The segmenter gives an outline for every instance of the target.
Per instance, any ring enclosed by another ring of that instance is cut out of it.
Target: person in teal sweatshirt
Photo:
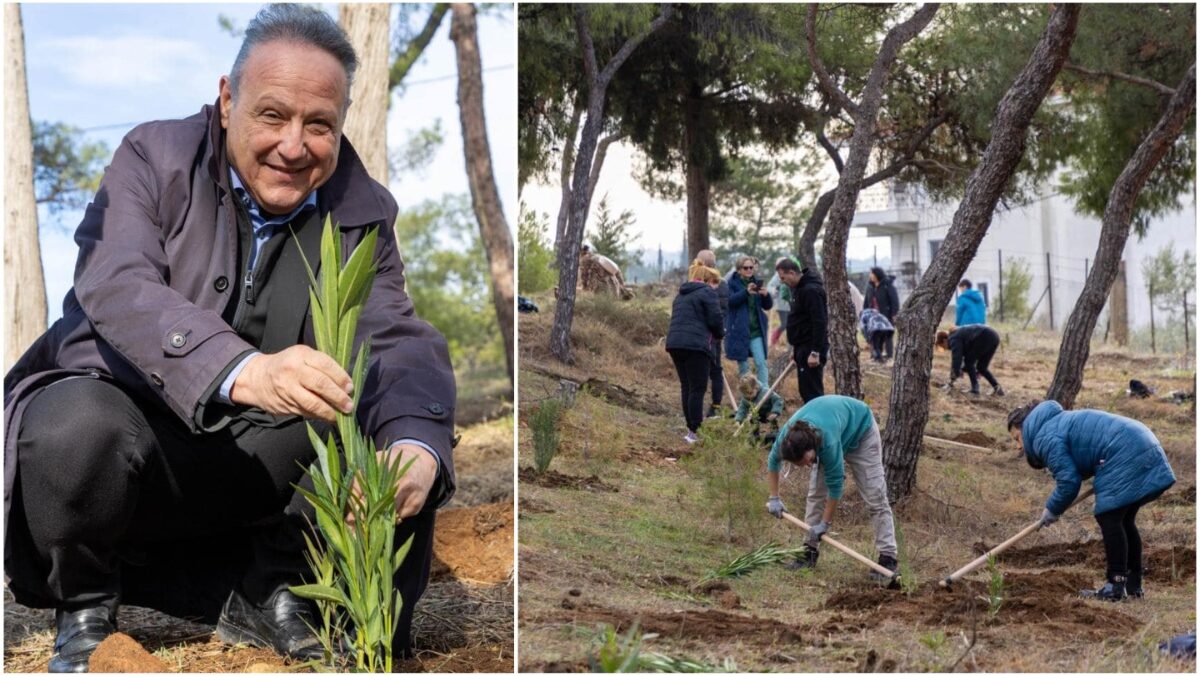
[[[849,467],[861,496],[868,507],[874,529],[879,564],[894,572],[898,567],[893,515],[888,501],[882,457],[882,445],[878,427],[870,408],[860,400],[839,395],[827,395],[813,399],[793,414],[778,435],[768,456],[769,512],[779,519],[786,509],[779,496],[779,471],[782,460],[804,468],[816,465],[811,474],[804,520],[811,528],[805,544],[805,553],[788,567],[795,569],[812,568],[817,564],[819,539],[830,529],[837,505],[843,494],[845,469]],[[882,578],[877,572],[871,572],[872,578]]]
[[[773,392],[766,396],[767,390],[762,387],[755,374],[747,373],[739,379],[739,390],[742,396],[735,414],[735,421],[740,423],[753,413],[756,419],[753,430],[754,438],[763,440],[768,443],[773,442],[779,430],[778,420],[783,411],[784,403],[783,398]],[[766,432],[761,428],[764,424],[768,425]]]

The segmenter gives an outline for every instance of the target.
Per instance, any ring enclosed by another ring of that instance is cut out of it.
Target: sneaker
[[[896,558],[885,554],[880,554],[878,560],[878,564],[883,567],[894,573],[898,570],[898,562]],[[873,570],[869,574],[870,578],[875,581],[886,581],[894,579],[894,575],[890,577],[886,577],[877,571]]]
[[[684,439],[689,445],[697,442],[698,438],[694,432],[690,431],[684,436]]]
[[[971,389],[969,392],[970,395],[975,396],[979,396],[980,394],[980,390],[978,389]]]
[[[997,397],[1004,397],[1005,393],[1001,386],[997,385],[992,390],[991,395]]]
[[[819,555],[819,551],[806,545],[804,554],[796,558],[791,562],[785,565],[787,569],[796,571],[815,568]]]
[[[1079,593],[1081,597],[1089,599],[1095,599],[1116,602],[1124,600],[1128,597],[1126,589],[1126,577],[1114,576],[1102,588],[1095,590],[1084,590]]]
[[[706,419],[709,419],[719,417],[720,415],[719,409],[714,405],[710,406],[705,416]]]

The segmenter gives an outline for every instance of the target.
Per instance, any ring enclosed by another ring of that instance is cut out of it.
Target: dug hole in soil
[[[492,503],[480,506],[442,511],[437,514],[434,538],[434,560],[431,572],[431,581],[451,576],[463,581],[481,584],[504,583],[513,573],[513,508],[511,503]]]

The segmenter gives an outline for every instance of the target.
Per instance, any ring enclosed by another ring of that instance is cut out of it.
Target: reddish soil
[[[968,431],[957,435],[950,439],[957,442],[962,443],[990,448],[996,448],[996,441],[989,436],[979,431]]]
[[[522,467],[519,472],[520,481],[535,484],[542,487],[555,488],[581,489],[595,491],[618,492],[617,488],[606,483],[596,476],[570,476],[551,470],[539,474],[530,467]]]
[[[1001,561],[1005,566],[1032,567],[1055,567],[1073,565],[1083,565],[1095,568],[1098,574],[1102,576],[1106,561],[1102,540],[1093,540],[1085,543],[1069,545],[1061,544],[1049,544],[1008,551],[1002,554]],[[1172,585],[1184,583],[1195,576],[1196,564],[1194,548],[1173,545],[1167,548],[1154,548],[1144,551],[1146,581]],[[974,547],[981,554],[989,549],[986,544],[978,543]],[[1096,584],[1099,578],[1090,580],[1087,584]]]
[[[419,654],[413,658],[398,662],[393,671],[410,673],[425,672],[452,672],[456,673],[475,672],[511,672],[513,668],[512,654],[507,652],[499,645],[478,645],[471,647],[455,650],[445,654]]]
[[[165,672],[167,668],[166,664],[158,658],[152,655],[138,643],[127,635],[118,632],[107,637],[96,649],[91,656],[88,664],[90,672],[111,673],[150,673]]]
[[[995,616],[988,617],[986,584],[974,581],[957,585],[950,592],[931,585],[909,595],[880,588],[865,590],[844,590],[829,597],[824,604],[824,609],[842,612],[866,612],[876,617],[915,624],[969,628],[973,620],[990,625],[1044,626],[1049,632],[1066,635],[1084,635],[1097,639],[1130,633],[1140,627],[1141,622],[1101,603],[1077,598],[1078,590],[1093,586],[1094,580],[1084,574],[1054,570],[1036,574],[1008,574],[1004,580],[1003,603]],[[859,630],[865,627],[840,615],[836,615],[820,627],[827,632],[840,628]]]
[[[537,624],[552,623],[572,623],[594,626],[598,624],[610,624],[619,632],[625,631],[636,621],[643,633],[653,633],[677,639],[693,639],[713,643],[735,640],[768,645],[783,642],[801,642],[802,638],[796,628],[771,619],[746,616],[717,610],[670,612],[646,612],[632,613],[587,602],[579,602],[571,611],[559,611],[533,619]]]
[[[487,504],[482,506],[442,511],[437,515],[434,537],[434,559],[431,580],[450,575],[460,580],[478,583],[493,584],[505,581],[512,575],[514,530],[513,506],[510,502]]]

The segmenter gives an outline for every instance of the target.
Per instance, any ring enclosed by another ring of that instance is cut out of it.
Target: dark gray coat
[[[22,413],[32,394],[61,377],[86,374],[111,379],[199,433],[195,415],[215,380],[237,356],[252,348],[221,317],[232,296],[227,289],[238,281],[238,234],[233,199],[228,187],[223,138],[216,107],[206,106],[197,114],[182,120],[152,122],[138,126],[123,139],[74,237],[80,248],[73,287],[64,300],[63,317],[32,345],[5,376],[5,525],[17,468],[17,437]],[[359,323],[356,342],[371,336],[372,356],[359,407],[360,423],[380,448],[405,437],[427,442],[441,458],[441,501],[449,500],[454,488],[452,444],[455,383],[444,336],[414,314],[392,228],[399,208],[385,188],[370,178],[348,141],[343,136],[337,168],[318,192],[319,202],[343,232],[344,256],[362,239],[369,226],[380,225],[376,254],[380,270]],[[310,312],[302,317],[304,344],[314,345]]]
[[[706,284],[698,281],[690,281],[682,284],[673,303],[671,318],[665,342],[666,349],[684,349],[710,352],[716,340],[720,339],[724,336],[723,317],[718,300],[717,292]]]

